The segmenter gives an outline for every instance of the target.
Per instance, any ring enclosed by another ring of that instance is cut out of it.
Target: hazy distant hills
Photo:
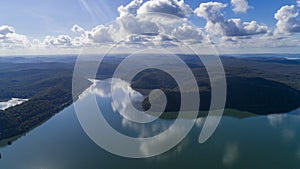
[[[77,57],[76,55],[68,55],[62,56],[56,57],[58,56],[54,56],[48,55],[50,56],[12,56],[0,57],[0,63],[46,63],[53,62],[68,63],[75,62]]]

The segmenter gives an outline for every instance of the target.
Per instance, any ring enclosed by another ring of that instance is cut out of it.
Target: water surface
[[[80,169],[89,168],[87,169],[136,168],[151,169],[156,168],[161,169],[192,168],[224,168],[247,169],[264,169],[268,168],[277,169],[289,169],[300,168],[300,139],[299,135],[300,127],[300,109],[286,114],[263,116],[257,116],[242,118],[224,116],[218,128],[213,136],[205,144],[198,144],[198,138],[204,121],[200,117],[194,127],[186,138],[177,146],[171,150],[159,156],[146,159],[130,159],[116,156],[109,153],[97,146],[94,142],[90,140],[81,127],[78,121],[73,104],[45,123],[26,134],[15,141],[9,147],[4,140],[0,145],[0,152],[2,156],[0,160],[0,169]],[[100,81],[97,85],[97,95],[98,103],[102,109],[105,117],[115,129],[130,136],[151,136],[168,128],[174,122],[171,120],[166,120],[160,119],[151,125],[147,125],[139,126],[124,120],[120,114],[125,112],[117,112],[112,105],[108,87],[110,83],[106,81]],[[87,91],[83,94],[87,94],[91,91]],[[141,96],[136,93],[137,98]]]

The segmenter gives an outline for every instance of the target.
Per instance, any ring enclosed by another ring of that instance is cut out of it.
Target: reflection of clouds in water
[[[94,94],[101,98],[106,98],[111,99],[111,106],[114,112],[118,112],[124,117],[132,121],[143,123],[154,121],[156,117],[146,114],[143,110],[142,112],[142,101],[143,101],[145,97],[141,94],[133,89],[131,87],[130,83],[127,82],[120,79],[114,78],[115,79],[99,80],[89,80],[94,83],[80,96],[80,100],[84,98],[90,94]]]
[[[0,110],[5,110],[11,107],[15,107],[14,106],[22,104],[24,102],[28,101],[28,99],[12,98],[12,99],[6,102],[0,102]]]
[[[286,141],[290,141],[296,138],[296,134],[294,130],[291,125],[287,125],[285,124],[289,124],[290,121],[293,120],[299,119],[300,118],[296,115],[299,113],[299,109],[293,111],[288,114],[278,114],[268,115],[267,117],[269,121],[270,125],[280,132],[281,132],[282,138],[282,139]],[[291,120],[291,114],[293,114],[293,118]]]
[[[286,116],[285,114],[270,114],[272,115],[268,115],[267,117],[271,126],[275,127],[281,124],[282,124],[283,120]]]
[[[165,143],[166,144],[169,144],[170,138],[174,138],[174,134],[175,132],[178,136],[183,135],[186,133],[185,126],[187,125],[177,126],[172,125],[166,130],[167,134],[163,135],[157,135],[158,137],[153,138],[149,144],[149,142],[145,143],[146,142],[141,142],[140,149],[141,153],[145,155],[150,155],[152,151],[156,152],[159,151],[162,147],[166,147]],[[186,120],[183,122],[189,123],[191,123]],[[164,124],[165,121],[161,121],[163,122],[160,124]],[[165,127],[164,125],[162,126]]]
[[[299,108],[297,109],[296,109],[287,113],[283,114],[271,114],[267,116],[268,119],[271,126],[275,127],[279,127],[277,126],[284,124],[282,123],[287,122],[287,120],[291,120],[289,117],[291,117],[292,114],[293,116],[292,120],[297,120],[299,120],[300,118],[300,108]]]
[[[223,164],[226,166],[231,166],[237,161],[239,153],[238,150],[238,144],[234,143],[230,143],[225,146],[225,149],[223,157]]]
[[[135,131],[139,134],[138,138],[144,138],[151,137],[151,136],[159,134],[161,132],[167,131],[167,135],[159,135],[159,136],[152,139],[150,143],[148,142],[144,144],[144,142],[140,142],[140,152],[145,155],[148,155],[152,153],[150,152],[157,151],[166,145],[163,144],[168,144],[168,140],[175,134],[173,133],[177,133],[178,136],[185,134],[186,130],[185,129],[185,125],[179,126],[173,126],[171,120],[158,120],[151,125],[149,126],[145,126],[144,124],[140,124],[127,120],[129,119],[123,118],[122,121],[122,127],[125,127],[131,129]],[[186,143],[181,142],[175,149],[171,150],[173,154],[177,154],[181,152],[183,148],[187,145],[187,141]],[[185,119],[185,120],[182,119],[183,122],[190,123],[189,121]],[[163,156],[159,157],[157,158],[167,158]],[[152,150],[154,149],[159,149],[157,150]]]
[[[290,129],[283,129],[282,131],[282,135],[284,139],[284,140],[289,141],[293,140],[294,139],[296,135],[294,131]]]
[[[110,85],[110,82],[107,80],[95,80],[89,79],[90,82],[92,82],[92,85],[82,93],[79,97],[79,99],[83,99],[92,94],[94,94],[102,98],[106,98],[111,97],[111,92],[109,87],[106,87]]]
[[[91,80],[94,84],[82,94],[80,99],[87,97],[91,94],[94,94],[101,98],[107,99],[111,99],[112,102],[115,102],[110,104],[115,112],[119,112],[122,116],[120,116],[121,124],[122,128],[129,131],[131,130],[137,132],[137,138],[141,139],[146,138],[152,138],[146,142],[142,141],[137,144],[139,144],[138,151],[145,156],[150,155],[154,152],[158,152],[165,147],[171,143],[173,144],[172,141],[177,140],[183,135],[187,134],[186,132],[188,124],[192,124],[194,119],[177,119],[180,121],[179,125],[172,125],[174,122],[174,120],[166,120],[158,119],[148,124],[143,124],[132,121],[125,117],[130,109],[128,109],[128,105],[135,102],[141,105],[144,98],[139,92],[135,91],[131,88],[130,84],[126,82],[118,79],[108,80]],[[183,146],[178,146],[172,150],[179,154],[182,150]],[[204,121],[201,119],[197,119],[197,126],[202,126]],[[125,98],[126,94],[128,94],[130,99]],[[113,95],[117,96],[115,100],[112,99]],[[115,93],[111,95],[111,88]]]
[[[139,123],[149,123],[156,120],[157,118],[156,116],[150,115],[146,113],[142,110],[142,103],[145,97],[141,94],[133,89],[131,87],[130,83],[127,82],[117,78],[113,78],[111,82],[111,86],[112,100],[111,106],[113,107],[113,110],[118,112],[124,117],[131,121],[133,121]],[[151,104],[151,108],[156,106],[157,105],[161,105],[161,102],[155,104]],[[160,113],[164,110],[165,106],[161,111],[157,111]],[[149,99],[151,100],[151,95],[150,93]]]
[[[111,81],[111,91],[113,91],[114,97],[112,102],[111,105],[114,111],[118,111],[121,115],[125,116],[125,117],[129,115],[128,113],[133,111],[131,105],[135,103],[140,103],[140,106],[144,98],[144,96],[138,92],[132,89],[130,84],[127,82],[120,79],[115,79]],[[129,100],[128,98],[129,95]]]

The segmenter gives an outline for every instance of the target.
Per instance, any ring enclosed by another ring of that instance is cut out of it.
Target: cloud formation
[[[50,36],[46,36],[46,37],[43,42],[46,47],[72,47],[72,39],[67,35],[61,35],[57,37]]]
[[[171,33],[172,35],[172,36],[181,41],[189,42],[194,43],[201,43],[204,38],[202,30],[200,28],[196,28],[192,26],[187,24],[183,24],[183,25],[173,29]]]
[[[247,13],[248,9],[250,8],[248,4],[247,0],[231,0],[231,4],[233,8],[232,10],[236,13]]]
[[[263,25],[259,25],[256,21],[246,22],[242,22],[241,19],[228,19],[227,21],[221,11],[225,8],[228,7],[226,6],[228,5],[217,2],[208,2],[206,3],[201,3],[197,9],[195,10],[195,14],[200,17],[206,19],[207,23],[205,27],[207,32],[211,33],[215,35],[220,34],[231,37],[236,36],[247,36],[267,33],[268,29],[267,26]]]
[[[125,48],[129,45],[135,45],[143,48],[150,47],[180,47],[183,42],[190,45],[208,44],[212,43],[221,48],[231,48],[242,49],[260,47],[268,47],[272,48],[283,47],[297,47],[300,41],[299,38],[290,35],[300,32],[300,20],[298,12],[300,4],[300,0],[297,0],[297,4],[283,6],[273,15],[277,21],[275,30],[269,29],[266,25],[258,23],[255,20],[251,21],[243,21],[240,17],[226,19],[226,10],[229,9],[228,4],[217,2],[210,2],[200,3],[197,9],[193,9],[183,0],[151,0],[147,1],[141,0],[133,0],[129,3],[118,7],[117,10],[119,14],[111,24],[107,25],[97,25],[90,29],[85,29],[76,24],[71,28],[72,34],[66,33],[56,36],[50,35],[43,37],[39,40],[16,32],[12,26],[0,25],[0,47],[7,49],[12,48],[14,52],[16,47],[20,49],[22,48],[32,50],[55,48],[60,48],[65,51],[69,48],[72,50],[86,46],[91,47],[108,46],[120,42]],[[241,13],[246,13],[251,8],[248,3],[248,0],[231,0],[229,5],[236,14]],[[197,26],[192,26],[193,20],[193,14],[206,20],[205,27]]]
[[[137,13],[137,11],[140,7],[143,2],[143,0],[135,0],[131,1],[128,5],[124,6],[123,5],[119,7],[118,6],[118,11],[120,15],[120,17],[122,17],[128,15],[136,15]]]
[[[23,47],[30,46],[30,43],[28,41],[26,36],[16,33],[14,28],[10,26],[6,25],[2,25],[1,27],[0,25],[0,47]]]
[[[146,2],[137,10],[138,14],[142,14],[152,12],[164,13],[177,16],[183,18],[191,15],[192,13],[193,15],[193,11],[190,7],[190,6],[185,3],[184,0],[179,0],[181,1],[175,0],[151,0]]]
[[[274,17],[277,21],[276,26],[276,33],[284,33],[282,34],[289,33],[293,33],[300,32],[300,22],[299,18],[297,18],[299,14],[295,6],[293,5],[289,6],[287,5],[282,7],[275,13]]]
[[[72,31],[80,35],[72,40],[73,45],[80,46],[104,43],[108,44],[113,43],[121,42],[126,45],[130,44],[134,44],[145,47],[158,46],[177,46],[178,41],[183,41],[186,43],[200,43],[205,39],[201,29],[190,25],[184,19],[193,12],[191,8],[182,1],[172,0],[152,0],[144,3],[140,0],[134,0],[127,5],[123,6],[123,5],[118,8],[119,16],[115,21],[109,25],[98,25],[90,31],[86,31],[81,27],[77,25],[73,25]],[[153,14],[148,15],[149,11]],[[169,15],[163,15],[165,14],[171,14]]]

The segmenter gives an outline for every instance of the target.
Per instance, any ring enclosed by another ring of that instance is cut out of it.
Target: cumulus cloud
[[[85,33],[85,30],[81,27],[77,25],[74,25],[71,30],[76,33],[80,33],[81,34]]]
[[[30,44],[26,36],[16,33],[14,28],[10,26],[6,25],[1,25],[0,28],[0,46],[3,47],[23,47],[30,46]]]
[[[112,43],[114,42],[113,35],[114,34],[112,26],[99,25],[93,28],[92,30],[88,31],[77,25],[75,25],[72,27],[72,31],[81,35],[72,39],[72,45],[75,46],[80,46],[96,44]]]
[[[226,23],[224,28],[225,35],[230,36],[247,36],[251,35],[262,34],[267,33],[268,28],[266,27],[268,26],[260,25],[255,21],[247,22],[242,22],[241,19],[230,19],[225,22]]]
[[[248,4],[247,0],[231,0],[231,3],[233,8],[232,10],[236,13],[247,13],[248,9],[250,8]]]
[[[202,31],[200,28],[196,28],[192,26],[187,24],[183,24],[182,26],[178,26],[176,29],[175,27],[171,33],[173,37],[174,36],[177,39],[181,41],[186,41],[194,43],[200,42],[204,39]]]
[[[299,6],[300,8],[300,0],[297,0],[297,6]]]
[[[217,2],[208,2],[206,3],[201,3],[197,9],[196,8],[195,13],[197,16],[205,18],[207,21],[207,23],[205,27],[206,31],[215,35],[220,34],[224,35],[225,36],[248,36],[267,33],[268,29],[267,26],[263,25],[259,25],[256,21],[246,22],[242,22],[241,19],[228,19],[227,21],[221,11],[225,8],[228,7],[226,6],[228,5]]]
[[[73,32],[80,35],[71,39],[63,41],[61,38],[65,36],[55,38],[50,36],[45,39],[44,44],[60,47],[65,47],[70,45],[79,47],[87,45],[108,44],[120,42],[124,43],[125,45],[134,44],[144,47],[151,46],[176,46],[176,41],[181,40],[190,43],[200,43],[204,39],[202,35],[202,30],[187,24],[182,24],[187,21],[183,19],[193,13],[193,10],[182,0],[151,0],[143,3],[143,0],[132,0],[129,4],[118,7],[118,11],[120,15],[115,21],[109,25],[99,25],[90,30],[86,30],[78,25],[74,25],[72,28]],[[178,18],[163,15],[160,13],[165,13],[177,16]],[[156,12],[157,14],[148,15],[149,12]]]
[[[137,13],[137,11],[140,7],[143,2],[143,0],[135,0],[131,1],[128,5],[124,6],[123,5],[119,7],[118,6],[118,11],[120,15],[120,17],[122,17],[128,15],[136,15]]]
[[[143,1],[139,0],[134,0],[127,5],[123,6],[123,5],[118,8],[120,15],[112,24],[106,26],[102,25],[97,26],[90,31],[86,31],[81,27],[77,25],[73,25],[72,31],[80,35],[80,36],[73,38],[72,45],[81,46],[88,44],[111,43],[122,42],[126,45],[131,44],[141,45],[142,47],[161,46],[175,46],[179,39],[188,43],[199,43],[203,41],[202,29],[187,24],[187,21],[183,18],[193,12],[189,6],[184,3],[184,1],[170,0],[151,0],[143,4]],[[158,13],[150,15],[143,15],[148,12],[162,12],[182,17],[180,18],[165,16]]]
[[[137,13],[140,14],[142,14],[152,12],[167,13],[165,14],[175,15],[182,18],[189,16],[193,13],[193,11],[190,7],[190,6],[185,3],[184,0],[179,0],[181,1],[175,0],[151,0],[146,2],[138,9]]]
[[[59,35],[58,37],[48,36],[46,36],[45,40],[44,38],[44,42],[43,42],[46,47],[71,47],[72,45],[72,39],[67,35]]]
[[[92,47],[107,46],[122,41],[123,48],[133,47],[133,45],[143,48],[155,46],[164,47],[180,47],[182,41],[190,45],[205,44],[210,44],[212,39],[215,45],[221,48],[231,48],[242,49],[265,46],[272,48],[280,46],[289,47],[298,47],[294,44],[299,44],[297,37],[287,36],[292,33],[300,32],[300,22],[296,5],[284,6],[278,10],[274,17],[279,22],[277,22],[275,31],[269,30],[267,26],[260,24],[255,21],[246,22],[238,18],[226,18],[222,11],[229,5],[218,2],[213,2],[201,3],[198,8],[193,11],[190,6],[185,3],[184,0],[151,0],[147,1],[139,0],[132,0],[129,4],[118,7],[119,17],[116,18],[114,22],[108,25],[98,25],[93,28],[88,30],[75,24],[71,29],[76,35],[47,36],[39,40],[17,33],[13,27],[4,25],[0,26],[0,47],[28,47],[34,49],[54,47],[64,50],[77,48],[85,46]],[[248,4],[248,0],[231,0],[232,10],[237,13],[246,13],[249,8],[251,8]],[[196,27],[191,25],[188,17],[192,14],[203,18],[207,21],[204,28]],[[162,14],[170,14],[178,17],[172,17]],[[150,12],[155,12],[155,14],[146,14]],[[262,36],[252,36],[260,34]]]
[[[299,18],[297,18],[299,14],[295,6],[293,5],[289,6],[287,5],[282,7],[275,13],[274,17],[277,21],[276,28],[276,32],[279,33],[293,33],[300,32],[300,22]]]
[[[14,28],[6,25],[2,25],[1,27],[0,25],[0,35],[4,35],[3,36],[8,34],[11,33],[15,33],[15,32]]]
[[[102,25],[100,25],[92,29],[89,33],[89,38],[93,40],[94,42],[99,43],[108,43],[113,42],[112,35],[112,29],[109,27]]]
[[[159,33],[158,23],[156,23],[152,21],[149,19],[141,18],[134,16],[124,16],[126,17],[119,18],[117,21],[120,27],[120,31],[124,31],[121,33],[132,34],[154,34],[154,35]]]

